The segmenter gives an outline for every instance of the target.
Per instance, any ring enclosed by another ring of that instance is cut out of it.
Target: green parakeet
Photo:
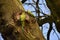
[[[25,21],[26,17],[25,12],[22,12],[21,17],[20,15],[20,19],[22,26],[22,30],[24,30],[24,28],[23,28],[25,25]]]
[[[25,13],[23,12],[20,17],[21,21],[25,21],[26,17]]]

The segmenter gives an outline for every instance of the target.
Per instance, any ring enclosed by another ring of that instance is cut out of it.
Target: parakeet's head
[[[20,20],[23,21],[26,19],[25,11],[24,13],[23,11],[20,17]]]

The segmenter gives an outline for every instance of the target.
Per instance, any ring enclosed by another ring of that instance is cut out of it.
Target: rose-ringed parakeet
[[[21,16],[20,17],[21,24],[22,28],[23,31],[25,29],[23,28],[25,25],[26,16],[25,12],[22,12]]]

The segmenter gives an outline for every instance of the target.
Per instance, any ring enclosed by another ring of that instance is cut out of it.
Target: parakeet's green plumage
[[[21,21],[24,21],[26,18],[26,16],[24,12],[23,12],[20,17]]]
[[[21,17],[20,15],[20,19],[22,26],[22,30],[24,30],[24,28],[23,28],[25,25],[25,21],[26,17],[25,12],[22,12]]]
[[[25,11],[24,13],[23,11],[20,17],[20,20],[22,25],[20,26],[22,26],[22,30],[24,30],[25,23],[26,17]],[[29,10],[27,11],[28,15],[29,15],[33,17],[35,17]]]

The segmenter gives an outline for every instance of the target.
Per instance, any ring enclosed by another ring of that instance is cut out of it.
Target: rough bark
[[[13,15],[14,14],[15,14],[21,11],[22,9],[24,12],[24,9],[21,2],[18,1],[20,0],[0,0],[0,31],[2,34],[2,38],[3,36],[4,40],[44,40],[43,34],[42,34],[41,30],[40,30],[35,18],[30,16],[29,14],[29,18],[30,18],[29,22],[25,22],[24,31],[23,31],[19,21],[18,23],[16,22],[14,22]],[[19,25],[18,26],[18,24],[19,24]]]

